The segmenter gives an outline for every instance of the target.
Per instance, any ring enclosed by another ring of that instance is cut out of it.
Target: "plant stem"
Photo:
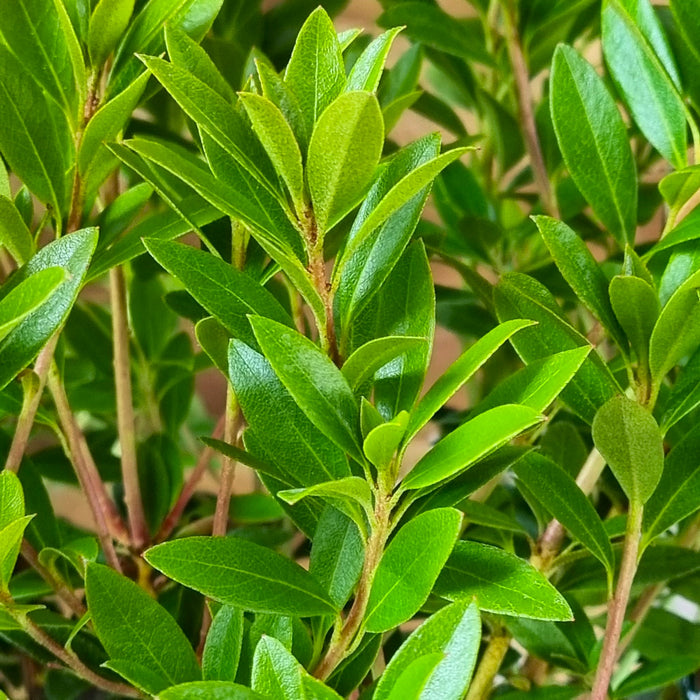
[[[144,512],[139,480],[136,447],[135,429],[129,348],[129,331],[127,315],[127,303],[125,279],[122,267],[116,266],[111,269],[109,274],[113,332],[114,366],[117,412],[117,423],[121,456],[121,467],[124,490],[124,499],[127,511],[132,545],[138,551],[142,550],[149,540],[149,534]]]
[[[213,536],[225,536],[227,531],[229,516],[229,508],[235,473],[236,461],[229,457],[223,455],[219,486],[212,530]],[[226,414],[224,429],[224,441],[230,444],[236,443],[242,423],[242,415],[230,384],[227,389]]]
[[[505,628],[499,626],[493,628],[487,647],[476,672],[470,685],[466,700],[481,700],[489,695],[493,684],[493,680],[497,674],[510,645],[511,636]]]
[[[362,626],[363,619],[368,605],[371,588],[377,568],[381,559],[390,530],[389,526],[391,512],[389,506],[389,495],[381,490],[378,494],[375,509],[375,519],[376,523],[368,539],[363,566],[352,606],[339,631],[334,634],[329,648],[325,656],[314,671],[314,676],[322,680],[326,679],[346,656]]]
[[[633,581],[636,572],[642,524],[643,505],[632,502],[630,506],[620,571],[615,592],[608,605],[608,617],[603,646],[590,700],[605,700],[617,657],[617,648]]]

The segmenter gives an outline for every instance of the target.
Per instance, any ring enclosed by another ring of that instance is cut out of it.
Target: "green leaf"
[[[36,246],[31,232],[25,223],[11,198],[0,194],[0,245],[5,247],[19,265],[25,264],[36,251]]]
[[[694,351],[700,342],[700,271],[694,274],[681,285],[673,294],[662,309],[651,334],[649,356],[649,363],[653,381],[658,385],[669,371],[684,357]]]
[[[314,578],[299,565],[263,546],[234,537],[192,537],[175,540],[149,549],[144,556],[152,566],[174,580],[215,600],[251,611],[293,615],[302,617],[335,613],[335,605]]]
[[[357,525],[349,517],[329,505],[324,510],[319,520],[312,542],[309,571],[328,592],[329,596],[339,608],[346,604],[359,578],[364,560],[364,543]]]
[[[369,485],[365,479],[354,476],[350,476],[330,482],[320,483],[306,488],[285,490],[277,493],[278,497],[291,505],[295,504],[302,499],[313,496],[333,501],[337,499],[341,501],[348,501],[352,504],[358,504],[367,514],[372,513],[372,493]]]
[[[366,436],[363,443],[363,450],[366,457],[378,470],[382,471],[388,467],[404,435],[408,423],[409,415],[406,411],[402,411],[391,420],[375,427]]]
[[[228,348],[231,337],[222,324],[213,317],[206,317],[195,324],[195,336],[202,349],[212,361],[217,368],[226,375],[228,374]]]
[[[433,672],[437,666],[444,658],[442,654],[438,653],[427,654],[412,661],[396,680],[388,696],[388,700],[419,700],[422,695]]]
[[[141,691],[150,695],[155,695],[163,688],[164,680],[161,674],[155,671],[150,668],[132,660],[120,659],[111,659],[103,664],[104,667],[115,672]]]
[[[21,544],[25,530],[31,520],[35,516],[29,515],[12,521],[0,530],[0,593],[4,594],[3,599],[8,595],[8,587],[19,553]]]
[[[278,700],[296,700],[306,697],[303,687],[303,680],[304,670],[283,644],[273,637],[263,636],[256,647],[253,660],[252,677],[252,688],[266,697]]]
[[[23,489],[20,480],[14,472],[8,470],[0,471],[0,529],[2,529],[10,523],[23,517],[25,513]]]
[[[551,79],[551,116],[559,145],[568,169],[577,187],[589,203],[600,220],[621,245],[634,241],[637,217],[637,178],[635,166],[625,127],[616,104],[592,66],[571,47],[559,45],[554,55]]]
[[[201,681],[172,686],[158,695],[159,700],[269,700],[245,686],[234,683],[219,681]]]
[[[331,19],[322,7],[318,7],[310,15],[301,28],[284,75],[285,82],[295,96],[302,113],[307,133],[311,134],[315,124],[323,112],[343,90],[346,80],[340,45]]]
[[[671,685],[674,682],[697,671],[699,661],[697,654],[645,663],[642,667],[626,678],[612,693],[612,698],[629,698]]]
[[[424,656],[439,653],[442,657],[433,670],[419,697],[425,700],[430,697],[438,697],[442,700],[462,700],[469,685],[479,649],[481,637],[481,625],[478,609],[475,604],[465,600],[447,606],[430,617],[408,637],[392,657],[380,679],[372,700],[387,700],[396,681],[413,662]]]
[[[341,371],[353,391],[360,392],[367,381],[380,369],[409,350],[426,344],[426,339],[421,337],[399,336],[391,336],[389,337],[377,338],[368,342],[355,350],[343,364]]]
[[[401,27],[396,27],[382,34],[371,42],[358,58],[348,76],[346,91],[365,91],[373,93],[377,90],[387,57],[395,38],[402,29]]]
[[[88,43],[88,52],[93,68],[100,68],[112,52],[128,26],[134,7],[134,0],[99,0],[92,13],[89,24]]]
[[[474,600],[480,610],[505,615],[545,620],[572,620],[574,615],[563,597],[541,573],[527,562],[514,555],[492,546],[470,541],[459,541],[456,546],[435,586],[435,593],[450,600]]]
[[[645,542],[649,542],[672,526],[700,508],[700,457],[700,431],[695,427],[679,443],[675,445],[666,458],[663,473],[656,489],[646,504],[644,512],[644,532]]]
[[[433,486],[453,477],[499,447],[504,445],[517,435],[540,422],[544,418],[537,411],[525,406],[503,405],[487,411],[468,421],[442,439],[424,456],[418,462],[404,479],[401,486],[405,489],[419,489]]]
[[[202,673],[205,681],[234,681],[238,667],[244,635],[244,623],[243,610],[225,604],[218,611],[212,621],[205,643],[202,658]]]
[[[257,316],[250,319],[253,330],[262,350],[280,379],[302,410],[313,423],[342,449],[363,461],[359,443],[359,407],[350,387],[340,371],[327,356],[322,353],[316,345],[296,331],[271,320]]]
[[[668,399],[665,403],[661,424],[662,433],[666,434],[673,425],[700,404],[700,351],[696,351],[686,363],[674,384]]]
[[[514,518],[493,507],[480,502],[466,498],[455,505],[465,516],[465,520],[468,525],[478,525],[486,527],[524,534],[525,530]]]
[[[537,322],[538,326],[524,330],[510,341],[523,360],[527,363],[567,350],[588,345],[588,341],[569,324],[550,292],[539,282],[521,273],[506,273],[501,279],[494,291],[494,301],[499,320],[530,318]],[[587,422],[592,422],[597,409],[621,390],[605,364],[596,352],[591,352],[580,369],[561,393],[562,400]]]
[[[624,98],[637,125],[648,140],[675,168],[680,169],[687,165],[686,113],[684,104],[667,70],[673,60],[661,27],[648,0],[606,0],[602,14],[602,42],[606,62],[614,81]],[[666,68],[655,51],[661,45],[666,54]],[[651,38],[656,46],[650,43]]]
[[[273,295],[248,275],[213,255],[188,245],[167,241],[144,239],[144,245],[154,258],[171,274],[183,283],[188,292],[234,336],[251,345],[255,345],[255,339],[247,315],[258,314],[291,326],[292,322],[287,313]]]
[[[434,384],[421,399],[411,415],[406,433],[405,443],[409,442],[430,420],[434,415],[474,374],[498,349],[509,338],[523,328],[533,325],[533,321],[515,319],[501,324],[482,337],[462,354]]]
[[[330,104],[320,117],[313,131],[309,145],[306,172],[315,217],[321,236],[338,222],[357,204],[367,189],[376,169],[383,146],[384,130],[381,112],[377,98],[370,93],[357,91],[343,94]]]
[[[593,422],[592,435],[596,447],[606,460],[623,490],[632,503],[644,505],[653,493],[662,475],[664,460],[663,440],[658,426],[652,415],[639,404],[622,395],[611,399],[599,409]]]
[[[124,128],[140,100],[150,76],[145,72],[121,92],[101,107],[93,116],[88,123],[83,134],[78,154],[78,167],[82,175],[87,173],[91,165],[98,156],[106,157],[108,151],[102,146],[105,142],[114,140]],[[109,0],[102,0],[102,3]]]
[[[201,674],[195,654],[186,637],[169,613],[136,584],[108,567],[92,563],[88,566],[86,578],[86,597],[93,624],[99,639],[112,659],[123,659],[140,665],[158,675],[163,683],[159,691],[176,684],[200,679]]]
[[[59,266],[66,270],[65,279],[44,303],[22,320],[0,343],[0,387],[3,387],[31,362],[51,336],[60,328],[67,316],[81,287],[89,262],[97,241],[96,229],[84,229],[47,244],[4,284],[0,293],[0,301],[25,280],[39,271]]]
[[[612,547],[602,522],[594,507],[571,476],[553,461],[533,451],[516,462],[514,470],[518,478],[549,512],[556,519],[605,566],[611,576],[615,565]]]
[[[301,152],[290,125],[276,105],[265,97],[249,93],[241,93],[240,99],[251,121],[252,127],[270,158],[277,173],[286,184],[298,215],[302,216],[305,210],[304,195],[304,177]]]
[[[608,281],[597,262],[582,239],[566,224],[550,217],[534,216],[533,220],[536,224],[559,270],[578,298],[601,322],[613,339],[624,352],[626,348],[625,336],[615,315],[608,294]]]
[[[382,556],[373,581],[365,616],[365,629],[370,632],[383,632],[394,628],[411,618],[425,602],[458,536],[462,518],[459,512],[450,508],[442,508],[425,512],[412,519],[399,529]]]

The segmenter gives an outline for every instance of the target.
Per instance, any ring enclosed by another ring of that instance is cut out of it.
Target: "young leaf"
[[[412,617],[425,602],[458,536],[462,515],[451,507],[427,511],[409,521],[400,528],[383,554],[373,582],[365,616],[365,627],[368,632],[383,632],[394,628]]]
[[[558,142],[568,169],[576,185],[601,221],[621,246],[634,240],[637,215],[637,178],[635,166],[625,127],[616,104],[592,66],[574,48],[560,44],[554,54],[551,79],[551,115]]]
[[[357,204],[367,188],[374,173],[381,154],[384,137],[384,131],[381,111],[376,97],[367,92],[348,92],[339,97],[321,114],[313,131],[309,145],[306,172],[315,218],[321,235],[331,228]]]
[[[433,486],[453,477],[484,456],[505,444],[518,434],[540,422],[544,418],[536,411],[526,406],[504,405],[487,411],[468,421],[442,439],[418,462],[404,479],[401,486],[405,489],[419,489]]]
[[[31,232],[24,221],[12,200],[7,196],[0,194],[0,245],[4,246],[19,265],[25,264],[36,251],[36,246]]]
[[[220,681],[200,681],[173,686],[158,694],[159,700],[267,700],[267,698],[244,686],[235,683]]]
[[[366,91],[372,93],[376,92],[388,54],[395,38],[402,29],[401,27],[396,27],[382,34],[371,42],[356,61],[348,76],[346,88],[347,91]]]
[[[200,679],[201,673],[195,654],[186,637],[169,613],[136,584],[106,566],[89,564],[86,577],[86,594],[89,610],[97,635],[111,658],[117,660],[122,659],[139,664],[148,669],[160,679],[161,687],[149,690],[156,693],[172,685]]]
[[[480,610],[505,615],[545,620],[573,620],[572,612],[562,595],[547,580],[541,573],[530,564],[514,555],[492,546],[470,541],[459,541],[435,585],[435,593],[450,600],[474,599]]]
[[[318,7],[306,20],[299,33],[290,59],[285,72],[284,79],[297,100],[303,116],[307,133],[311,134],[315,124],[328,105],[336,99],[343,89],[346,81],[343,61],[338,38],[330,18],[322,7]]]
[[[592,504],[569,474],[553,461],[533,451],[519,460],[514,467],[515,473],[528,489],[561,524],[603,564],[612,576],[615,564],[612,547],[601,520]]]
[[[606,460],[623,490],[632,503],[644,505],[653,493],[662,475],[664,459],[663,440],[658,426],[652,415],[639,404],[623,396],[616,396],[603,405],[596,414],[592,427],[592,437],[597,448]]]
[[[423,695],[424,690],[433,672],[437,666],[444,658],[442,654],[438,652],[424,655],[419,657],[411,662],[402,672],[400,676],[396,679],[387,700],[419,700]]]
[[[297,332],[274,321],[257,316],[250,319],[253,330],[263,352],[284,385],[310,420],[342,449],[362,460],[359,442],[359,406],[346,380],[330,359],[325,355],[309,340]]]
[[[403,411],[389,421],[381,424],[372,429],[365,438],[363,444],[363,450],[368,460],[380,471],[386,469],[390,463],[396,450],[401,442],[407,426],[409,416],[407,412]]]
[[[12,522],[23,517],[25,513],[24,504],[24,497],[21,483],[14,471],[4,470],[0,472],[0,530]]]
[[[128,26],[134,6],[134,0],[100,0],[93,11],[89,24],[88,43],[88,52],[92,66],[96,69],[100,68],[114,49]]]
[[[244,634],[244,623],[243,610],[229,605],[223,605],[213,618],[205,643],[202,656],[202,672],[204,681],[234,681],[236,677]]]
[[[6,598],[8,594],[8,586],[16,563],[25,529],[34,516],[30,515],[11,521],[0,530],[0,593]]]
[[[498,349],[506,340],[521,329],[536,323],[528,320],[515,319],[501,324],[482,337],[462,354],[434,384],[421,399],[415,409],[411,414],[404,443],[408,443],[429,421],[442,405],[450,399]]]
[[[481,625],[478,609],[475,604],[465,600],[447,606],[427,619],[406,640],[392,657],[380,679],[372,700],[388,700],[393,685],[412,662],[427,655],[439,653],[443,655],[435,667],[424,687],[420,698],[439,697],[443,700],[462,700],[469,685],[479,649],[481,634]]]
[[[215,600],[254,612],[265,612],[304,617],[335,613],[335,605],[313,577],[299,565],[263,546],[235,537],[192,537],[179,539],[156,546],[147,551],[144,556],[151,565],[169,577],[190,588],[194,589]]]

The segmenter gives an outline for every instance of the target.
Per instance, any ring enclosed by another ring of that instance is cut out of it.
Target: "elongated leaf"
[[[533,321],[515,319],[501,324],[482,337],[462,354],[435,383],[422,398],[411,415],[406,433],[405,443],[409,442],[418,432],[433,416],[474,374],[496,351],[506,340],[523,328],[533,325]]]
[[[162,682],[161,690],[176,684],[200,679],[201,673],[194,652],[181,629],[167,612],[135,583],[102,565],[92,564],[88,567],[86,579],[86,596],[93,624],[100,640],[111,658],[127,660],[141,665],[157,675]]]
[[[523,534],[525,531],[521,525],[512,517],[493,507],[474,500],[467,498],[455,505],[459,510],[465,514],[467,523],[477,525],[503,530],[509,532],[515,532]]]
[[[215,600],[251,611],[303,616],[330,614],[335,613],[335,605],[313,577],[297,564],[267,548],[239,538],[193,537],[174,540],[149,549],[144,556],[152,566],[185,586],[192,588]]]
[[[358,58],[349,74],[346,87],[346,91],[354,91],[358,90],[370,92],[376,92],[387,57],[396,36],[403,28],[396,27],[384,33],[371,42]]]
[[[520,459],[516,464],[514,469],[519,479],[525,484],[527,488],[563,526],[601,562],[612,576],[615,564],[612,547],[601,520],[592,504],[584,494],[571,476],[558,465],[543,455],[533,452]]]
[[[22,320],[0,343],[0,386],[4,386],[20,371],[30,363],[49,339],[63,324],[78,294],[97,241],[96,229],[85,229],[50,243],[43,248],[4,285],[0,293],[0,300],[4,298],[23,281],[39,271],[59,266],[66,270],[65,281],[60,284],[48,299]]]
[[[401,442],[405,432],[409,417],[407,412],[402,411],[390,421],[377,425],[366,436],[363,443],[363,450],[368,460],[380,471],[386,469],[390,464],[396,450]]]
[[[340,45],[331,19],[322,7],[318,7],[306,20],[299,33],[284,75],[285,82],[295,96],[302,113],[307,133],[311,134],[315,124],[328,105],[342,92],[346,81]]]
[[[133,686],[150,695],[158,694],[163,687],[165,681],[161,674],[144,665],[129,659],[110,659],[103,665],[121,676]]]
[[[249,344],[255,344],[255,339],[247,318],[247,314],[258,314],[291,326],[292,322],[288,315],[273,295],[247,275],[215,256],[187,245],[173,242],[145,239],[144,244],[153,257],[175,277],[183,283],[190,294],[210,313],[214,315],[231,334]]]
[[[411,618],[425,602],[457,538],[462,516],[458,511],[448,508],[426,511],[408,522],[398,531],[383,554],[372,585],[365,618],[366,629],[370,632],[383,632],[393,628]]]
[[[622,246],[627,242],[633,242],[636,228],[637,193],[637,178],[634,162],[625,127],[616,104],[592,66],[571,47],[559,45],[554,56],[551,79],[551,116],[559,145],[568,169],[576,185],[601,221]]]
[[[306,697],[303,687],[303,680],[304,670],[283,644],[273,637],[263,636],[256,647],[253,660],[252,677],[252,689],[265,696],[277,700],[295,700]]]
[[[134,6],[134,0],[100,0],[95,7],[90,18],[88,40],[88,51],[91,63],[96,68],[102,67],[107,57],[111,54],[128,25]]]
[[[21,517],[8,523],[0,531],[0,592],[6,596],[8,595],[8,586],[18,557],[23,536],[26,528],[33,517],[33,515]]]
[[[652,415],[639,404],[622,395],[609,400],[597,413],[592,428],[592,437],[597,448],[606,460],[623,490],[633,503],[644,504],[653,493],[662,475],[664,459],[663,440],[658,426]]]
[[[443,658],[442,654],[438,652],[421,656],[414,660],[404,669],[399,677],[395,681],[394,685],[389,694],[388,700],[417,700],[421,697],[434,670]]]
[[[602,15],[602,42],[606,61],[615,82],[629,107],[632,117],[651,144],[677,169],[687,166],[687,145],[685,108],[674,84],[649,42],[649,30],[655,31],[657,47],[662,41],[666,54],[667,63],[672,60],[662,29],[648,0],[606,0]]]
[[[612,693],[612,698],[626,698],[635,696],[668,686],[672,683],[692,674],[697,670],[699,661],[696,653],[674,658],[669,658],[653,662],[648,662],[625,679]]]
[[[359,477],[351,476],[331,482],[327,482],[300,489],[294,489],[277,492],[278,497],[292,505],[304,498],[312,496],[333,500],[338,499],[356,504],[367,512],[372,512],[371,490],[366,480]]]
[[[7,196],[0,194],[0,244],[5,247],[19,265],[25,264],[37,249],[31,232],[11,199]]]
[[[202,657],[202,673],[205,681],[234,681],[240,657],[244,631],[244,623],[243,610],[232,606],[224,605],[219,610],[214,617],[206,639]]]
[[[266,698],[247,687],[235,683],[220,681],[200,681],[173,686],[162,692],[158,696],[160,700],[266,700]]]
[[[570,608],[563,597],[538,570],[525,561],[507,552],[492,546],[470,541],[459,541],[456,546],[435,586],[436,593],[450,600],[474,599],[480,610],[519,617],[547,620],[573,620]]]
[[[550,217],[538,216],[533,218],[558,268],[579,299],[601,322],[621,349],[626,350],[625,336],[615,315],[608,294],[608,282],[599,265],[581,238],[567,225]]]
[[[476,605],[465,600],[447,606],[427,619],[422,625],[411,634],[392,657],[390,662],[379,680],[374,696],[374,700],[386,700],[396,681],[411,663],[417,659],[430,654],[440,653],[444,656],[434,668],[420,696],[426,700],[431,696],[439,697],[443,700],[461,700],[467,690],[478,653],[481,635],[481,623]]]
[[[24,497],[21,482],[14,472],[7,470],[0,471],[0,530],[12,522],[23,517],[25,513],[24,506]]]
[[[676,381],[669,397],[664,406],[664,411],[661,423],[662,432],[666,434],[671,427],[700,403],[700,352],[696,351],[691,357],[683,368]]]
[[[525,406],[503,405],[485,412],[456,429],[441,440],[418,462],[404,479],[401,486],[406,489],[418,489],[435,485],[453,477],[484,456],[505,444],[518,434],[540,422],[542,418],[538,411]]]
[[[284,385],[310,420],[342,449],[362,460],[359,442],[359,406],[347,382],[340,371],[312,342],[294,330],[262,317],[252,317],[250,323],[263,352]]]
[[[332,102],[319,118],[311,137],[306,168],[307,178],[316,221],[321,235],[329,229],[357,204],[369,185],[380,157],[384,138],[384,130],[380,107],[376,97],[369,93],[356,91],[345,93]]]

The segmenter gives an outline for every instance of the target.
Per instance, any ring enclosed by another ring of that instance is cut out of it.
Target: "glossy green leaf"
[[[195,654],[186,637],[169,613],[136,584],[106,566],[92,564],[88,567],[86,579],[86,594],[88,606],[97,635],[111,658],[117,660],[122,659],[142,665],[160,678],[163,690],[171,685],[197,680],[202,676]]]
[[[341,448],[352,455],[358,455],[362,460],[359,442],[359,406],[345,378],[329,358],[321,352],[317,346],[296,331],[271,320],[260,317],[251,317],[250,322],[262,350],[280,379],[302,410],[314,424]]]
[[[252,688],[266,697],[278,700],[296,700],[306,697],[303,687],[303,680],[304,670],[283,644],[273,637],[263,636],[256,647],[253,660],[252,679]]]
[[[423,693],[434,670],[443,659],[443,655],[438,652],[421,656],[411,662],[402,672],[395,682],[388,696],[388,700],[419,700]]]
[[[348,76],[346,88],[347,91],[358,91],[376,92],[384,67],[386,60],[394,40],[402,28],[397,26],[379,36],[371,42],[358,58]]]
[[[363,443],[363,451],[368,460],[380,471],[388,467],[404,435],[408,423],[409,415],[406,411],[402,411],[391,420],[375,427],[366,436]]]
[[[313,131],[309,145],[306,172],[315,218],[321,235],[331,228],[357,204],[367,189],[377,166],[381,154],[384,137],[383,121],[377,98],[370,93],[356,91],[343,94],[330,104],[320,117]]]
[[[20,371],[30,363],[49,339],[63,324],[79,292],[97,241],[96,229],[85,229],[50,243],[43,248],[4,285],[0,293],[0,300],[5,297],[22,282],[39,271],[59,266],[66,270],[65,281],[60,284],[47,300],[21,321],[0,343],[0,386],[4,386]]]
[[[25,223],[16,207],[10,198],[0,194],[0,245],[4,246],[19,265],[25,264],[37,249],[31,232]]]
[[[424,656],[438,653],[443,655],[432,671],[419,697],[425,700],[431,697],[439,697],[443,700],[461,700],[469,685],[479,649],[481,634],[481,625],[478,609],[475,604],[465,600],[447,606],[430,617],[410,635],[392,657],[380,679],[374,695],[374,700],[387,700],[397,680],[412,662]]]
[[[324,111],[342,91],[346,82],[344,66],[338,38],[330,18],[322,7],[318,7],[304,23],[299,33],[284,75],[285,82],[295,96],[302,113],[307,133],[311,134],[315,124]]]
[[[663,440],[658,426],[652,415],[639,404],[623,396],[617,396],[608,401],[597,413],[592,426],[592,435],[594,443],[607,462],[630,501],[637,504],[644,504],[653,493],[662,475],[664,460]]]
[[[645,541],[649,542],[672,526],[700,508],[700,431],[695,427],[679,443],[675,445],[666,458],[663,473],[656,489],[646,505],[644,512],[644,533]]]
[[[244,632],[244,623],[243,610],[229,605],[223,605],[213,618],[205,643],[202,656],[202,673],[205,681],[234,681],[239,662]]]
[[[409,521],[399,529],[382,556],[372,586],[365,616],[365,629],[370,632],[383,632],[394,628],[412,617],[425,602],[457,538],[462,518],[458,511],[448,508],[427,511]]]
[[[156,695],[163,687],[166,682],[161,674],[142,664],[128,659],[110,659],[102,665],[108,669],[115,672],[124,678],[130,684],[144,692],[150,695]]]
[[[144,556],[152,566],[176,581],[215,600],[251,611],[306,616],[333,614],[336,606],[311,575],[296,563],[265,547],[239,538],[193,537],[174,540],[151,548]]]
[[[267,700],[267,698],[244,686],[234,683],[222,681],[199,681],[170,687],[159,694],[159,700]]]
[[[559,145],[568,169],[576,185],[601,221],[621,245],[634,241],[637,216],[637,175],[625,127],[616,104],[592,66],[573,48],[560,44],[554,55],[551,80],[551,116]]]
[[[648,662],[625,679],[612,693],[612,698],[629,698],[668,686],[684,677],[689,676],[697,670],[699,661],[697,654],[689,654],[689,655],[665,659],[654,662]]]
[[[685,106],[667,70],[673,60],[661,27],[648,0],[606,0],[602,14],[602,40],[605,59],[613,79],[629,107],[632,117],[651,144],[677,169],[687,166],[687,147]],[[663,65],[657,53],[658,48],[663,48],[667,66]]]
[[[435,414],[513,334],[526,327],[533,325],[533,321],[515,319],[501,324],[482,337],[462,354],[434,384],[421,399],[415,409],[411,414],[405,442],[410,441],[428,422]]]
[[[102,66],[115,47],[128,26],[130,18],[134,8],[134,0],[100,0],[95,7],[90,18],[88,38],[88,52],[92,66],[97,69]]]
[[[25,530],[31,520],[35,516],[29,515],[30,516],[21,517],[8,523],[0,531],[0,591],[4,599],[8,593],[8,587],[19,553],[21,544]]]
[[[612,547],[601,520],[592,504],[569,474],[557,464],[543,455],[533,452],[519,460],[513,468],[519,479],[527,488],[561,524],[603,564],[611,575],[615,565]]]
[[[573,616],[569,606],[563,597],[540,572],[527,562],[510,553],[489,545],[468,541],[459,541],[456,546],[435,586],[435,593],[450,600],[474,599],[480,610],[505,615],[545,620],[572,620]]]
[[[366,480],[360,477],[350,476],[330,482],[316,484],[307,488],[285,490],[278,492],[277,496],[292,506],[302,499],[313,496],[333,501],[337,499],[359,505],[364,511],[372,513],[372,495],[370,487]]]
[[[22,486],[18,476],[12,471],[4,470],[0,472],[0,530],[12,522],[23,517],[25,513],[24,506],[24,498]]]
[[[419,489],[436,485],[453,477],[499,447],[504,445],[523,431],[539,423],[543,418],[539,412],[528,407],[508,404],[494,408],[479,415],[460,426],[441,440],[423,457],[417,463],[401,483],[404,489]]]
[[[537,216],[533,218],[559,270],[578,298],[601,322],[621,349],[626,350],[625,336],[613,310],[608,294],[608,281],[597,262],[582,239],[566,224],[550,217]]]

